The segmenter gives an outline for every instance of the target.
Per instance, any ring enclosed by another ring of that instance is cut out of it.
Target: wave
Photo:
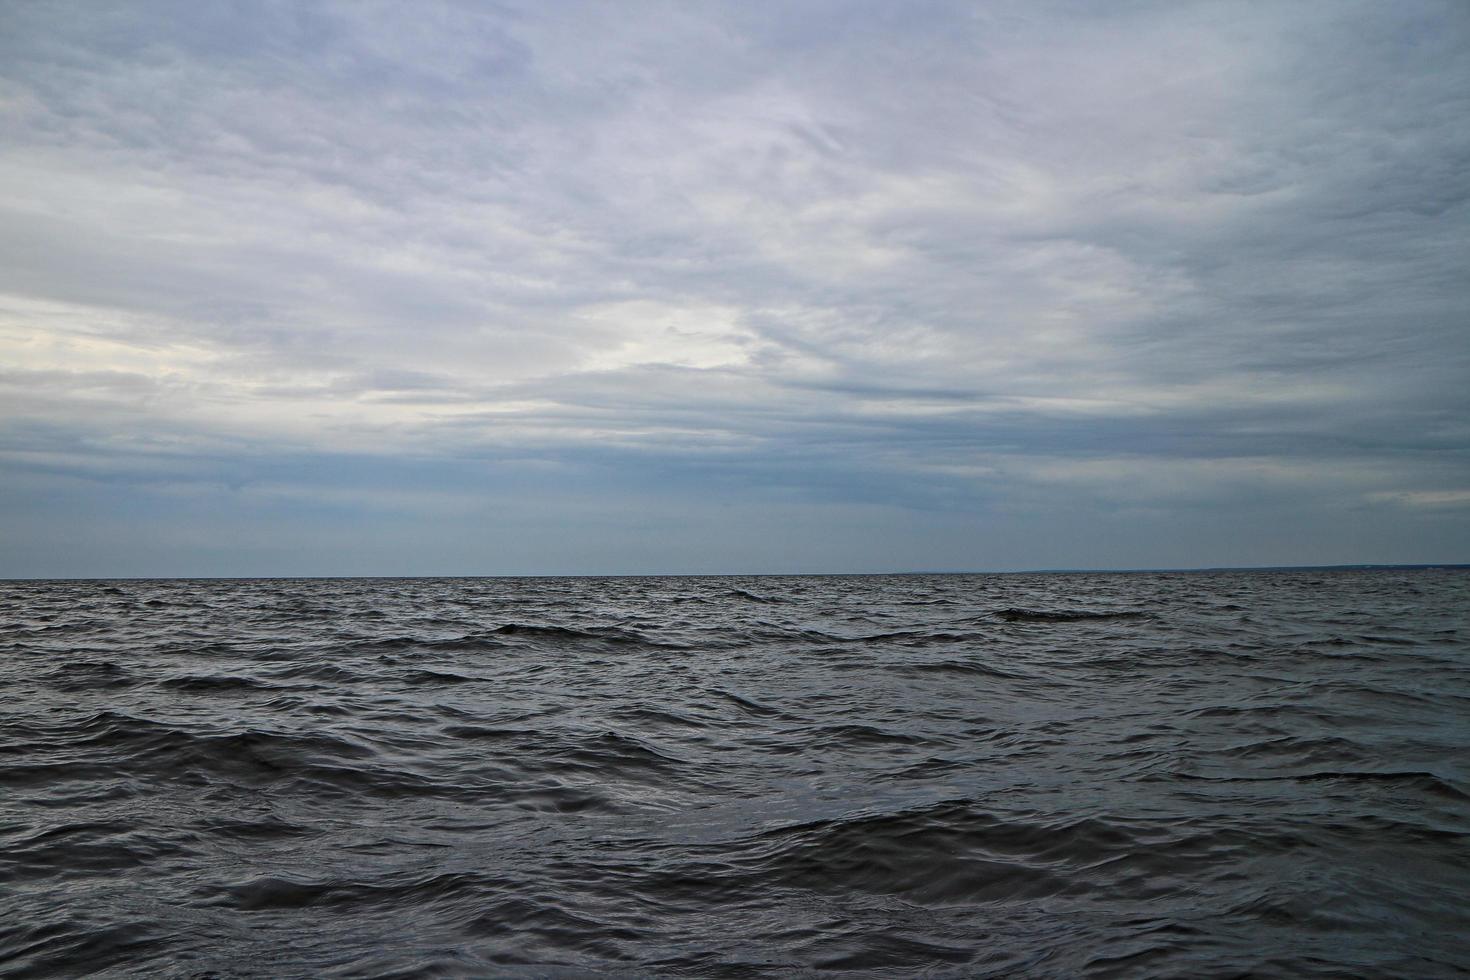
[[[1034,676],[1022,672],[1009,670],[974,661],[943,661],[927,663],[904,663],[887,665],[887,669],[896,673],[919,677],[928,676],[937,676],[980,677],[1004,680],[1033,680]]]
[[[115,662],[86,660],[64,663],[43,676],[45,680],[58,690],[73,691],[96,689],[111,689],[131,686],[137,682],[133,675],[125,668]]]
[[[223,906],[236,910],[252,912],[288,909],[377,906],[390,909],[420,903],[462,898],[469,899],[492,894],[507,884],[502,880],[480,874],[465,872],[422,874],[396,874],[368,880],[313,879],[302,876],[266,875],[247,878],[230,884],[202,886],[197,893],[201,904]]]
[[[477,679],[460,674],[428,669],[418,669],[405,672],[396,676],[398,681],[411,685],[454,685],[472,683]]]
[[[252,677],[229,675],[185,675],[165,678],[158,682],[159,686],[170,690],[195,693],[212,693],[229,694],[247,691],[282,690],[282,685],[269,683]]]
[[[677,645],[659,641],[639,631],[615,627],[578,628],[554,625],[507,623],[493,630],[492,634],[496,636],[545,641],[564,641],[616,645],[633,645],[651,647],[677,647]]]
[[[785,604],[787,600],[771,596],[761,595],[744,589],[736,588],[726,591],[723,595],[728,598],[733,598],[749,602],[764,604]]]
[[[0,973],[51,975],[346,976],[910,976],[1449,975],[1470,965],[1457,943],[1470,879],[1470,789],[1461,757],[1470,687],[1462,573],[1382,574],[399,580],[153,583],[0,583],[0,828]]]
[[[1470,793],[1445,777],[1426,771],[1323,770],[1301,773],[1265,775],[1208,775],[1178,772],[1167,773],[1167,778],[1225,783],[1295,782],[1340,782],[1349,784],[1388,785],[1454,801],[1470,801]]]
[[[660,887],[695,888],[703,881],[725,893],[757,887],[894,896],[919,906],[975,905],[998,901],[1034,901],[1095,890],[1086,879],[1086,871],[1109,857],[1141,848],[1143,841],[1127,827],[1089,818],[1053,823],[1027,821],[987,812],[970,799],[958,799],[892,812],[863,814],[780,827],[722,849],[726,856],[712,866],[696,860],[679,869],[675,882],[658,882]]]
[[[699,729],[711,727],[708,723],[683,713],[642,705],[638,705],[613,710],[610,715],[620,721],[637,725]]]
[[[425,776],[381,766],[375,748],[326,733],[252,730],[219,733],[193,731],[108,710],[73,723],[30,732],[30,745],[20,744],[16,753],[31,756],[64,748],[67,757],[55,762],[0,764],[0,781],[36,785],[78,780],[120,778],[141,789],[149,784],[197,782],[202,776],[239,787],[310,785],[314,792],[333,794],[370,791],[389,796],[455,794],[459,786],[438,786]]]
[[[1039,623],[1061,623],[1118,620],[1144,620],[1154,618],[1152,613],[1136,611],[1111,611],[1037,610],[1018,608],[1007,608],[993,612],[995,617],[1008,622]]]
[[[768,717],[780,715],[780,710],[726,690],[716,689],[710,689],[709,693],[720,698],[736,707],[745,714],[759,717]]]
[[[537,768],[550,772],[574,772],[598,775],[605,778],[630,779],[664,778],[676,775],[685,764],[683,760],[640,739],[609,731],[592,735],[570,734],[538,738],[540,752],[536,761]]]
[[[0,961],[11,976],[78,976],[146,963],[157,958],[174,943],[166,924],[133,914],[112,922],[99,924],[83,915],[61,915],[53,913],[29,922],[22,920],[8,926],[0,925]]]
[[[124,873],[164,859],[197,854],[197,845],[184,834],[159,835],[141,833],[137,825],[124,820],[112,820],[72,823],[51,828],[24,838],[9,840],[0,855],[0,874],[9,882],[50,878],[58,867],[70,868],[76,874],[111,874]]]
[[[805,745],[860,749],[944,745],[945,741],[915,734],[881,728],[866,724],[850,723],[815,727],[795,731],[790,734]]]

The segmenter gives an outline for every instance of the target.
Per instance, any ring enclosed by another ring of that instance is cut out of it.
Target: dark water
[[[1470,966],[1470,573],[1431,571],[896,577],[215,581],[0,583],[0,971],[8,975],[265,976],[783,976],[832,970],[887,976],[1454,976]]]

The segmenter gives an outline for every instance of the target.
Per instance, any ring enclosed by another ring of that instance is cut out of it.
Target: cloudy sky
[[[0,576],[875,571],[1470,560],[1470,5],[1448,2],[842,2],[50,3],[0,0]]]

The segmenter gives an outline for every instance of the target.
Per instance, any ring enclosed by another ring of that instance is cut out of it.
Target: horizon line
[[[41,576],[0,576],[0,582],[235,581],[423,579],[577,579],[627,578],[880,577],[970,575],[1146,574],[1153,573],[1189,574],[1229,572],[1352,571],[1396,570],[1470,570],[1470,562],[1418,562],[1414,563],[1356,563],[1281,565],[1222,565],[1218,566],[1101,568],[1095,567],[1059,567],[981,570],[927,570],[848,572],[691,572],[398,574],[165,575]]]

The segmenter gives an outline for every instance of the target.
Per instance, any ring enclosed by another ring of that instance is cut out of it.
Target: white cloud
[[[1035,505],[1043,489],[1168,507],[1248,505],[1264,493],[1316,512],[1370,499],[1410,512],[1453,511],[1458,491],[1392,489],[1465,485],[1470,358],[1461,243],[1470,231],[1470,129],[1461,110],[1470,22],[1455,3],[1282,8],[1213,3],[1081,8],[1060,4],[927,4],[901,13],[884,4],[564,7],[458,5],[216,8],[139,4],[67,18],[41,5],[9,8],[0,56],[0,448],[17,474],[40,452],[79,459],[103,446],[107,467],[146,466],[160,444],[201,453],[200,476],[278,454],[345,454],[425,465],[502,453],[558,465],[580,453],[615,481],[667,465],[697,499],[702,479],[805,488],[811,497],[985,512],[999,500]],[[704,453],[720,462],[702,476],[686,468]]]
[[[1436,490],[1432,491],[1394,491],[1370,493],[1367,498],[1376,502],[1390,503],[1410,508],[1450,508],[1470,506],[1470,490]]]

